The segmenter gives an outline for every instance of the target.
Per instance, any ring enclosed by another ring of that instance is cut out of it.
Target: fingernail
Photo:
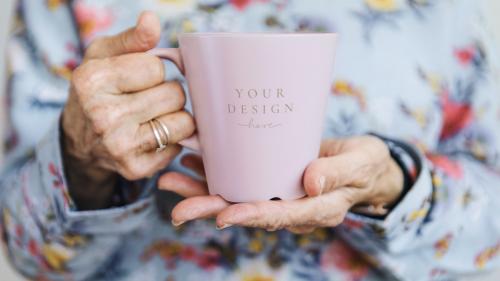
[[[217,225],[216,224],[216,229],[218,230],[222,230],[231,226],[233,225],[231,224],[222,224],[221,226]]]
[[[319,180],[319,184],[320,188],[319,195],[321,195],[325,187],[325,184],[326,180],[325,176],[320,176]]]
[[[172,225],[176,227],[177,227],[185,223],[185,221],[177,221],[179,222],[172,220],[171,221]]]

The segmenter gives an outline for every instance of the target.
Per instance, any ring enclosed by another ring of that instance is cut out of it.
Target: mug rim
[[[207,37],[211,38],[222,37],[317,37],[337,37],[339,33],[333,32],[191,32],[187,33],[180,33],[177,37],[194,38],[200,38]]]

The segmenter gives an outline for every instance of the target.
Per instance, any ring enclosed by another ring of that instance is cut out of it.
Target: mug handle
[[[184,65],[181,54],[179,48],[156,48],[149,51],[152,54],[162,59],[168,60],[174,63],[179,70],[180,70],[181,74],[185,76],[185,70]],[[201,148],[198,136],[195,132],[193,135],[183,140],[178,143],[184,147],[188,148],[197,152],[201,152]]]

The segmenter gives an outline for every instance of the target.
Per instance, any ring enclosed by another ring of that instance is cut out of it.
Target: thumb
[[[303,183],[307,196],[317,196],[341,187],[352,186],[358,186],[360,181],[356,176],[359,172],[357,171],[360,167],[355,155],[351,153],[345,153],[334,156],[319,158],[310,163],[306,169],[303,178]]]
[[[109,57],[136,52],[145,52],[155,47],[160,38],[161,28],[159,19],[153,12],[145,11],[139,17],[135,26],[116,35],[95,39],[86,50],[85,59],[95,59]]]

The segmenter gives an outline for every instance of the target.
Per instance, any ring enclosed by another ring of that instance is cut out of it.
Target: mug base
[[[277,195],[277,194],[266,196],[255,196],[254,194],[246,196],[242,194],[238,194],[237,196],[225,194],[217,193],[209,193],[212,195],[219,195],[225,200],[231,203],[247,203],[263,201],[271,201],[292,200],[296,200],[305,197],[306,195],[303,191],[298,193],[288,194],[281,194]]]

